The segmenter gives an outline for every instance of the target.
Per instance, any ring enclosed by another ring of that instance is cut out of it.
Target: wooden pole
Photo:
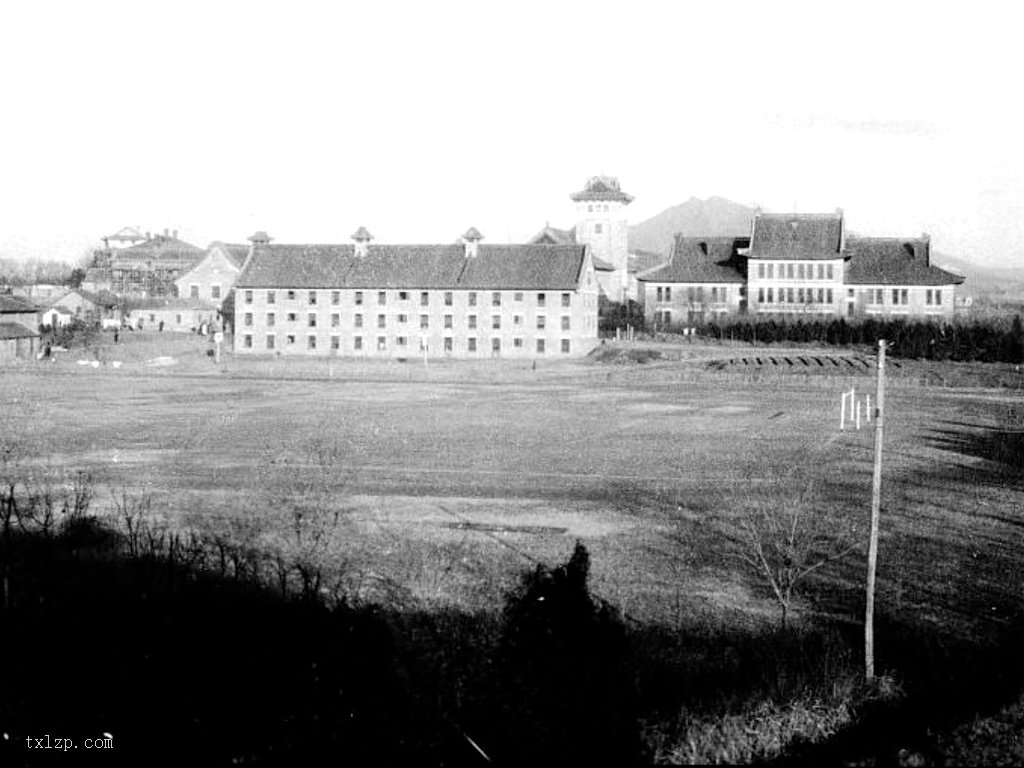
[[[865,633],[865,672],[867,681],[872,681],[875,675],[874,664],[874,604],[878,541],[882,461],[884,398],[884,370],[886,342],[879,339],[877,374],[875,425],[875,445],[872,489],[871,516],[866,594]]]

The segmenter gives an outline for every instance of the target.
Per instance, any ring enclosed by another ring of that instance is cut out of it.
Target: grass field
[[[738,559],[737,521],[752,506],[780,507],[802,498],[821,527],[837,539],[852,533],[862,546],[809,580],[796,619],[830,619],[854,633],[862,612],[873,432],[838,429],[840,392],[874,392],[874,372],[866,355],[802,349],[743,350],[715,345],[648,347],[658,355],[606,348],[596,361],[379,362],[210,359],[208,342],[192,337],[154,339],[138,334],[51,362],[0,370],[0,435],[16,447],[8,474],[62,480],[83,469],[93,476],[99,509],[111,515],[121,494],[152,495],[154,515],[174,528],[228,527],[240,535],[273,536],[273,509],[282,489],[323,469],[315,451],[329,445],[328,502],[343,515],[329,554],[351,597],[428,609],[498,610],[527,567],[564,563],[578,539],[591,554],[591,590],[621,609],[654,655],[642,687],[676,708],[680,699],[670,676],[659,682],[659,664],[691,685],[687,706],[712,699],[741,719],[708,721],[719,742],[738,744],[729,732],[767,717],[739,692],[779,690],[797,698],[785,718],[829,724],[850,718],[842,695],[835,706],[801,698],[800,669],[782,668],[808,653],[822,669],[849,670],[850,659],[829,661],[829,640],[772,635],[780,616],[770,592]],[[986,706],[996,712],[1019,692],[1016,663],[1005,638],[1020,628],[1024,410],[1013,367],[941,365],[901,361],[889,378],[879,568],[879,668],[903,680],[927,680],[939,693],[956,699],[967,677],[993,692]],[[660,758],[684,761],[686,740],[658,725]],[[746,669],[773,681],[764,688],[744,679]],[[956,722],[966,722],[984,707],[973,701]],[[706,721],[681,717],[685,734]],[[148,363],[163,355],[174,359],[167,366]],[[704,683],[701,658],[714,670]],[[696,760],[722,754],[709,746]],[[792,644],[823,642],[818,651]]]
[[[853,386],[873,392],[874,371],[847,367],[851,374],[813,377],[781,371],[742,376],[701,366],[599,366],[586,361],[545,363],[538,372],[525,363],[388,363],[247,361],[226,361],[219,367],[204,356],[205,343],[187,336],[176,340],[177,367],[146,367],[144,350],[117,370],[79,366],[74,360],[3,372],[0,393],[13,429],[20,421],[42,463],[55,470],[88,470],[102,488],[100,503],[123,485],[153,494],[155,510],[173,521],[245,513],[260,506],[281,466],[297,472],[311,440],[336,444],[335,499],[350,524],[341,549],[358,574],[406,584],[417,596],[452,600],[475,607],[495,602],[524,565],[563,560],[578,538],[592,551],[594,589],[638,619],[669,621],[697,612],[753,618],[775,615],[769,596],[730,557],[731,513],[753,498],[788,499],[813,486],[816,513],[845,524],[868,519],[872,430],[838,430],[839,393]],[[922,387],[896,373],[888,397],[879,600],[939,623],[956,621],[979,629],[1006,616],[1020,597],[1006,586],[1009,574],[1020,575],[1021,486],[992,459],[990,444],[1007,425],[1021,423],[1020,399],[1009,392]],[[856,554],[818,580],[835,610],[853,615],[864,556]]]

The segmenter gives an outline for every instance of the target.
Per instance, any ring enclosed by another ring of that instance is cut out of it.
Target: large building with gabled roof
[[[234,343],[237,354],[345,355],[396,358],[421,355],[472,358],[506,357],[543,358],[586,355],[597,343],[598,286],[590,250],[582,244],[487,245],[475,227],[466,232],[457,244],[405,245],[374,244],[372,235],[362,227],[352,235],[353,244],[311,245],[273,244],[264,231],[251,237],[252,247],[235,285]]]
[[[162,235],[146,233],[145,239],[129,245],[123,245],[132,239],[134,230],[121,232],[105,238],[106,247],[93,252],[93,261],[83,281],[83,286],[90,290],[110,290],[122,296],[173,296],[176,290],[175,281],[196,266],[206,254],[205,250],[179,239],[177,231],[169,232],[166,228]]]
[[[776,214],[755,212],[749,237],[700,237],[677,235],[668,262],[637,275],[646,321],[662,326],[697,324],[734,313],[782,319],[809,319],[827,317],[897,316],[927,318],[950,318],[955,310],[954,290],[965,278],[931,264],[930,238],[861,237],[848,234],[842,210],[827,214]]]

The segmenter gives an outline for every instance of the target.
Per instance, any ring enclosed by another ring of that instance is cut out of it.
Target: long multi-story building
[[[483,245],[481,234],[472,228],[454,245],[375,245],[364,227],[352,235],[353,245],[279,245],[261,231],[249,238],[253,246],[235,283],[234,348],[237,354],[276,354],[399,357],[420,355],[466,357],[557,357],[586,355],[596,344],[598,327],[598,287],[591,253],[585,245]]]
[[[867,238],[847,235],[842,210],[829,214],[754,214],[750,237],[691,237],[677,234],[668,263],[637,275],[646,321],[662,326],[696,324],[735,313],[795,320],[828,317],[900,316],[930,318],[947,318],[953,316],[955,289],[965,278],[931,264],[930,238]]]

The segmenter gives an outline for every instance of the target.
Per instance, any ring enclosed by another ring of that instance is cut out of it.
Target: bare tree
[[[844,557],[860,546],[853,539],[856,527],[837,531],[832,520],[818,511],[813,492],[813,485],[809,484],[806,490],[795,499],[776,500],[772,499],[755,500],[743,509],[738,521],[739,535],[739,558],[756,578],[769,587],[780,609],[782,628],[787,627],[789,615],[799,589],[809,575]]]

